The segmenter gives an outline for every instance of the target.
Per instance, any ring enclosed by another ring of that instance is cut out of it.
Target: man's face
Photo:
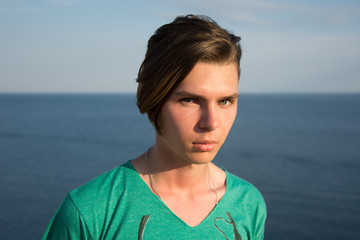
[[[179,85],[174,91],[162,107],[159,116],[162,135],[157,134],[157,148],[168,156],[174,158],[190,163],[200,164],[212,161],[215,156],[224,142],[228,134],[235,119],[237,111],[238,87],[238,73],[236,64],[221,64],[197,63],[193,69]]]

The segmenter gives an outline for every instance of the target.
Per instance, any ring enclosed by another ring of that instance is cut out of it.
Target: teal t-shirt
[[[42,239],[148,239],[216,239],[257,240],[263,239],[266,210],[265,203],[260,193],[254,186],[230,173],[226,172],[226,192],[212,212],[198,225],[194,227],[189,226],[174,214],[166,206],[149,188],[129,162],[126,163],[92,180],[88,183],[70,192],[52,219]]]

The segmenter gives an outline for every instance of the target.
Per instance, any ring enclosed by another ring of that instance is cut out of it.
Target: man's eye
[[[192,103],[193,101],[193,99],[191,98],[185,98],[181,99],[181,102],[186,103]]]
[[[233,103],[233,101],[228,99],[223,99],[225,100],[222,100],[218,103],[221,105],[229,105]]]

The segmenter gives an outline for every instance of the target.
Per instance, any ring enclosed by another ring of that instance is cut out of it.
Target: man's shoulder
[[[136,171],[131,167],[131,165],[129,161],[108,171],[96,177],[85,184],[71,191],[69,195],[75,204],[78,205],[88,204],[90,200],[95,204],[116,195],[123,191],[126,186],[126,183],[132,175],[132,171]]]
[[[230,193],[235,195],[240,196],[240,198],[249,200],[250,201],[257,202],[261,204],[264,204],[264,200],[262,195],[257,187],[256,187],[251,183],[243,179],[238,176],[231,173],[227,172],[227,189]]]

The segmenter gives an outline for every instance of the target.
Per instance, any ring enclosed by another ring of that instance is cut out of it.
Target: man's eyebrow
[[[204,99],[204,97],[200,95],[195,94],[190,92],[184,91],[181,91],[177,92],[172,93],[177,97],[184,97],[200,99]],[[239,95],[238,93],[235,93],[227,96],[226,95],[221,97],[220,99],[236,99],[240,96]]]
[[[185,91],[180,91],[178,92],[174,92],[174,95],[178,97],[184,97],[199,98],[203,98],[202,96],[192,93]]]
[[[239,93],[236,93],[232,94],[233,95],[222,97],[225,98],[231,99],[235,99],[239,98]]]

